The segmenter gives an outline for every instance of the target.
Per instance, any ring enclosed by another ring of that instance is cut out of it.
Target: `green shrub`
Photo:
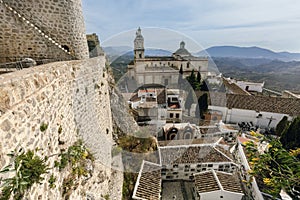
[[[56,184],[55,186],[56,178],[52,173],[49,180],[48,179],[49,186],[51,189],[55,188]]]
[[[4,168],[1,172],[2,173],[10,172],[14,172],[14,176],[3,180],[2,189],[2,193],[0,197],[1,200],[6,200],[10,199],[11,195],[13,195],[13,199],[17,200],[22,199],[26,191],[30,189],[34,183],[40,183],[45,179],[41,176],[46,173],[49,169],[47,163],[46,165],[47,158],[42,158],[36,155],[35,155],[33,151],[29,150],[29,151],[18,154],[13,153],[8,155],[14,160],[14,163],[10,164]]]
[[[62,132],[62,126],[60,125],[58,129],[58,133],[61,134]]]
[[[48,124],[44,123],[43,122],[40,126],[40,131],[44,132],[45,131],[47,130],[48,126]]]
[[[61,171],[67,167],[71,167],[71,172],[68,176],[68,177],[63,180],[62,191],[62,196],[66,198],[67,200],[71,193],[78,185],[78,179],[79,177],[88,175],[89,171],[87,171],[86,166],[87,160],[89,160],[94,161],[94,157],[84,145],[82,141],[80,140],[76,142],[65,151],[64,151],[59,155],[60,157],[60,161],[55,161],[55,167],[58,167],[60,171]]]
[[[107,195],[104,195],[104,199],[107,200],[111,199],[110,198],[109,194],[105,194]]]

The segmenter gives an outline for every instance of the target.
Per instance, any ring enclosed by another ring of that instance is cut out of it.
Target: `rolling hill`
[[[288,61],[296,60],[300,61],[300,53],[278,52],[271,51],[271,50],[258,47],[247,47],[227,46],[215,46],[207,49],[203,51],[196,53],[196,55],[201,56],[221,57],[240,58],[245,58],[266,59],[277,60]]]

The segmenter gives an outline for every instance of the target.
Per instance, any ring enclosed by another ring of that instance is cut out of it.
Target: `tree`
[[[277,125],[276,128],[276,134],[277,136],[281,136],[284,131],[288,126],[289,124],[288,117],[286,116],[285,115]]]
[[[190,84],[194,90],[199,90],[200,88],[200,82],[198,82],[196,77],[195,75],[194,68],[191,73],[191,75],[186,78],[187,80]]]
[[[203,95],[199,97],[198,102],[200,112],[200,116],[203,120],[204,117],[204,113],[208,110],[208,97],[207,93],[204,93]]]
[[[202,81],[202,83],[200,87],[200,90],[203,91],[209,91],[209,89],[206,83],[206,81]]]
[[[197,73],[197,82],[200,83],[201,81],[201,75],[199,71]]]
[[[194,70],[192,70],[191,74],[189,74],[191,75],[186,78],[187,80],[194,89],[194,87],[193,86],[195,81],[195,77],[196,79],[194,72]]]
[[[183,70],[181,65],[179,72],[178,80],[178,84],[180,89],[182,88],[183,80]]]
[[[300,147],[300,117],[296,117],[289,126],[290,127],[286,128],[284,132],[283,132],[281,137],[280,140],[283,145],[285,149],[294,149],[298,147]]]

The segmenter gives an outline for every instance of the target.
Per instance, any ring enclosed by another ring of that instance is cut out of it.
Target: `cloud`
[[[139,26],[144,27],[157,27],[168,28],[176,30],[192,37],[200,43],[209,46],[227,42],[228,45],[235,44],[242,46],[251,43],[257,46],[264,46],[276,50],[281,50],[300,51],[299,43],[294,41],[295,35],[300,34],[300,14],[299,9],[300,5],[300,1],[296,0],[254,0],[250,1],[232,0],[149,0],[84,0],[83,4],[87,28],[87,32],[95,32],[99,34],[101,38],[105,40],[113,35],[126,30],[135,29]]]

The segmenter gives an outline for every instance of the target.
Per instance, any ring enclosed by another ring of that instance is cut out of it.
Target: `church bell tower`
[[[141,33],[141,29],[140,26],[136,32],[136,36],[134,42],[134,59],[136,60],[143,59],[145,58],[144,51],[144,39]]]

